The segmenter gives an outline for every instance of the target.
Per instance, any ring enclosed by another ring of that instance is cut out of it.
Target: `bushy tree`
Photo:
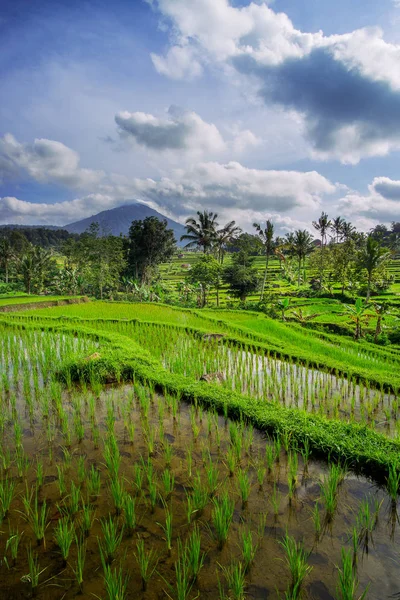
[[[222,277],[224,281],[228,286],[230,292],[234,297],[238,298],[244,303],[247,297],[247,296],[256,292],[257,292],[260,286],[260,279],[256,268],[253,267],[254,258],[250,256],[243,250],[233,255],[231,266],[230,264],[224,269]]]
[[[176,249],[176,244],[173,230],[167,228],[167,221],[151,216],[141,220],[133,221],[129,231],[128,237],[125,243],[126,260],[127,262],[126,275],[133,277],[143,284],[149,285],[154,275],[154,272],[158,265],[171,259]]]
[[[201,306],[204,307],[207,302],[207,293],[210,288],[215,287],[217,290],[217,305],[219,305],[219,295],[218,297],[220,283],[221,271],[221,264],[211,255],[204,255],[199,260],[192,268],[187,278],[190,283],[195,284],[200,284],[202,292],[201,297]]]

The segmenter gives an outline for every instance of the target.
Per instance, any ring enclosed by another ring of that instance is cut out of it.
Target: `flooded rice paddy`
[[[1,354],[0,485],[0,598],[15,599],[35,597],[46,599],[95,598],[191,599],[296,598],[295,569],[289,570],[288,558],[294,547],[304,569],[300,587],[305,597],[324,600],[344,598],[338,591],[340,573],[344,573],[342,550],[346,550],[354,577],[359,580],[357,599],[368,585],[368,599],[392,598],[400,592],[400,565],[397,507],[384,490],[333,465],[317,462],[290,445],[290,437],[269,439],[246,424],[233,422],[185,403],[172,396],[158,396],[153,390],[134,384],[121,387],[103,387],[94,380],[90,389],[64,389],[52,376],[60,361],[70,356],[85,356],[97,350],[94,343],[81,339],[23,332],[4,334]]]

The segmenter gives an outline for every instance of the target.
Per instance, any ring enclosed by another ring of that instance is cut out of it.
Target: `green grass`
[[[71,301],[80,299],[83,296],[67,296],[51,295],[47,296],[43,295],[34,295],[22,294],[17,296],[11,295],[10,296],[4,295],[0,296],[0,307],[12,306],[17,305],[34,304],[38,304],[50,302],[65,301]]]

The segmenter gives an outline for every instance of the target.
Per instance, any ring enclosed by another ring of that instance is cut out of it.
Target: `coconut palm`
[[[336,243],[340,243],[339,242],[343,234],[343,226],[345,222],[344,219],[343,219],[339,216],[332,220],[330,227],[330,228],[334,234],[334,236],[333,237]]]
[[[303,264],[303,276],[305,280],[305,259],[314,249],[313,239],[307,230],[297,230],[293,233],[287,234],[286,238],[288,247],[290,254],[297,257],[298,261],[298,286],[300,286],[301,276],[301,268]]]
[[[328,217],[327,213],[322,212],[320,217],[319,217],[318,221],[313,221],[313,226],[319,233],[321,237],[321,256],[320,279],[320,288],[322,289],[323,285],[324,271],[324,251],[326,244],[327,233],[331,227],[331,222]]]
[[[217,218],[219,216],[211,211],[204,210],[203,212],[197,211],[198,221],[194,217],[190,217],[185,221],[185,226],[187,233],[181,236],[180,241],[188,240],[188,242],[185,246],[185,248],[201,248],[205,254],[206,253],[211,250],[212,246],[216,239],[216,232],[218,225]]]
[[[256,223],[252,223],[257,232],[259,237],[263,243],[265,256],[266,256],[266,261],[263,281],[261,291],[260,297],[260,301],[264,300],[263,299],[267,276],[269,261],[270,256],[272,255],[275,247],[273,236],[274,231],[274,227],[273,223],[269,220],[267,220],[265,229],[262,228],[260,224]]]
[[[382,248],[378,241],[375,240],[372,235],[369,235],[365,243],[359,252],[357,261],[360,268],[367,270],[367,295],[366,297],[367,303],[370,297],[373,275],[378,268],[386,263],[390,259],[391,253],[388,249]]]
[[[356,229],[350,222],[343,221],[341,228],[341,234],[344,240],[345,241],[349,240],[353,235],[355,233]]]
[[[217,248],[218,254],[218,259],[222,265],[223,264],[226,246],[237,238],[242,232],[241,228],[236,225],[235,221],[231,221],[225,225],[222,229],[219,229],[216,233],[215,243]]]

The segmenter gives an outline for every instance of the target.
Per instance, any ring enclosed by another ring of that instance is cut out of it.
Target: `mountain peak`
[[[98,222],[100,227],[114,235],[119,236],[120,234],[127,235],[133,220],[143,220],[147,217],[154,216],[161,220],[166,220],[169,228],[173,230],[178,244],[181,236],[185,233],[185,229],[183,225],[165,216],[148,206],[139,202],[129,201],[129,203],[123,205],[112,209],[105,210],[84,219],[66,225],[62,228],[71,233],[82,233],[88,229],[92,223]]]

